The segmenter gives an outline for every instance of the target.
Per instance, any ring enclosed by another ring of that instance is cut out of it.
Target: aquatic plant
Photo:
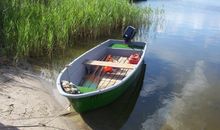
[[[74,43],[77,39],[88,38],[96,38],[105,35],[111,34],[113,30],[118,30],[129,24],[134,25],[138,25],[144,21],[149,15],[152,11],[150,8],[141,9],[131,4],[126,0],[9,0],[5,1],[1,1],[1,12],[0,16],[1,18],[0,25],[2,25],[2,39],[3,45],[1,46],[5,51],[9,55],[17,57],[15,58],[30,56],[40,56],[44,55],[51,56],[55,49],[58,48],[62,50],[67,46]]]

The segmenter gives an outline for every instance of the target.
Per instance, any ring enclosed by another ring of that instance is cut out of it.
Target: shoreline
[[[42,78],[36,74],[28,70],[25,70],[17,67],[4,65],[0,67],[0,103],[1,101],[0,108],[0,129],[10,129],[15,130],[22,129],[55,129],[64,130],[85,129],[89,129],[87,125],[86,127],[82,120],[80,114],[76,113],[71,107],[68,100],[64,97],[60,95],[56,89],[57,88],[52,85],[52,81],[48,81]]]

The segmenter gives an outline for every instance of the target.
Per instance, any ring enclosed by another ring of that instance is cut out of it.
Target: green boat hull
[[[114,89],[110,91],[99,94],[92,96],[80,98],[75,99],[73,98],[68,98],[70,102],[74,108],[77,112],[81,113],[93,110],[100,107],[104,106],[111,103],[124,93],[130,86],[131,88],[133,83],[134,84],[134,82],[138,82],[140,77],[145,69],[144,70],[145,64],[141,64],[129,78],[122,84]],[[134,87],[136,86],[132,86]]]

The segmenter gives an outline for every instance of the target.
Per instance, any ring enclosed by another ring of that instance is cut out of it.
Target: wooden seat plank
[[[123,68],[128,69],[132,69],[136,66],[134,64],[122,63],[117,63],[102,61],[90,60],[84,63],[88,65],[101,66],[108,66],[116,68]]]

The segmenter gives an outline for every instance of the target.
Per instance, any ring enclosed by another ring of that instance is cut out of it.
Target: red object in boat
[[[132,64],[137,64],[138,63],[140,59],[140,55],[137,53],[132,54],[129,58],[129,63]]]
[[[103,68],[104,72],[112,72],[112,67],[106,66]]]
[[[106,72],[112,72],[112,67],[106,66],[104,66],[103,71]],[[108,55],[106,59],[106,61],[111,62],[113,62],[113,59],[111,55]]]

